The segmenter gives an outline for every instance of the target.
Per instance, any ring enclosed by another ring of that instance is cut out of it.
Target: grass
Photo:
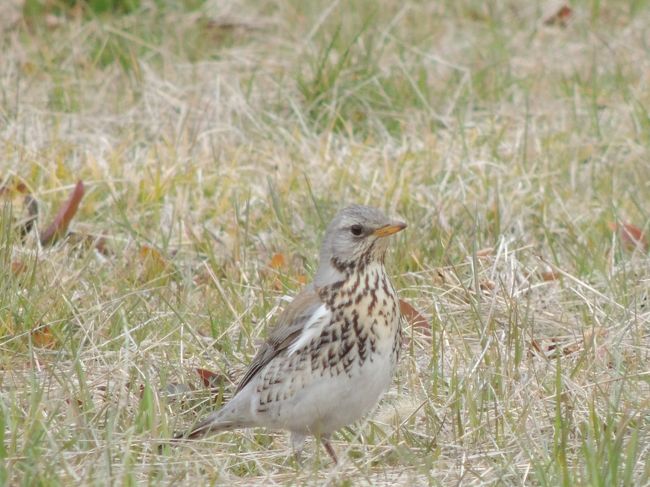
[[[246,485],[282,483],[484,485],[650,485],[649,260],[647,250],[633,247],[611,223],[622,222],[650,231],[648,49],[645,34],[650,17],[649,2],[573,2],[567,26],[545,24],[546,4],[513,2],[378,2],[173,1],[95,2],[107,11],[31,0],[0,5],[0,130],[2,179],[21,179],[40,203],[39,230],[44,228],[79,178],[86,183],[86,195],[70,228],[78,235],[106,237],[106,254],[77,237],[42,249],[33,233],[22,239],[16,220],[25,217],[25,202],[3,194],[0,233],[0,412],[0,485],[185,483]],[[336,468],[312,442],[302,466],[290,459],[287,435],[259,430],[225,433],[185,447],[157,449],[163,439],[227,399],[280,308],[314,274],[320,238],[335,209],[352,202],[373,204],[407,219],[410,228],[394,241],[388,267],[400,294],[432,321],[431,338],[415,334],[405,348],[394,384],[374,413],[334,437],[341,462]],[[217,373],[214,391],[207,390],[194,370],[200,367]]]

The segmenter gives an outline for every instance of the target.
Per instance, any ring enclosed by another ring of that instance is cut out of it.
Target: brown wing
[[[275,357],[290,346],[300,335],[305,325],[317,309],[323,304],[319,296],[311,285],[300,292],[278,318],[277,324],[271,331],[265,343],[261,346],[237,387],[236,393],[242,390],[255,376],[259,371]]]

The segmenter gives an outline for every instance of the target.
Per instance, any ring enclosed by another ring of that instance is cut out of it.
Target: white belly
[[[272,428],[289,430],[293,432],[305,434],[329,434],[360,419],[372,409],[390,385],[395,367],[392,356],[392,343],[386,343],[361,365],[357,361],[350,369],[350,374],[342,373],[335,375],[326,372],[322,376],[309,372],[300,386],[290,392],[283,388],[287,393],[286,399],[275,401],[265,410],[260,412],[257,407],[259,403],[259,394],[253,394],[250,405],[251,411],[260,423]]]
[[[328,434],[337,430],[358,420],[370,411],[377,403],[381,396],[388,388],[391,382],[394,368],[390,358],[390,353],[376,354],[372,363],[368,359],[363,366],[357,367],[351,378],[346,374],[341,374],[326,381],[316,381],[298,393],[291,405],[291,418],[296,418],[287,424],[288,428],[293,431],[304,431],[304,424],[310,424],[308,430],[313,434],[319,433]]]

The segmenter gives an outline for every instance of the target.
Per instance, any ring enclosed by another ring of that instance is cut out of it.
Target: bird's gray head
[[[388,243],[387,237],[404,229],[407,225],[403,222],[390,219],[379,210],[373,207],[354,205],[341,210],[335,217],[327,228],[321,248],[319,267],[314,280],[315,287],[319,287],[337,282],[344,278],[346,274],[356,268],[362,267],[374,261],[383,262]]]

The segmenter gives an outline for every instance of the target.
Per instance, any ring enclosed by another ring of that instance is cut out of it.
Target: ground
[[[117,9],[42,0],[11,0],[0,4],[0,175],[3,179],[0,254],[4,267],[0,287],[0,485],[180,484],[489,485],[650,485],[650,335],[648,233],[650,229],[650,5],[648,1],[621,2],[415,1],[111,0]],[[186,446],[168,447],[163,440],[226,400],[282,307],[313,276],[323,229],[338,208],[350,203],[372,204],[410,223],[394,241],[386,263],[401,298],[422,315],[405,325],[406,342],[394,384],[371,415],[335,436],[338,466],[311,442],[300,464],[292,458],[286,434],[261,430],[226,433]],[[80,179],[86,191],[65,237],[41,246],[38,239]],[[38,222],[23,238],[26,195],[38,203]]]

